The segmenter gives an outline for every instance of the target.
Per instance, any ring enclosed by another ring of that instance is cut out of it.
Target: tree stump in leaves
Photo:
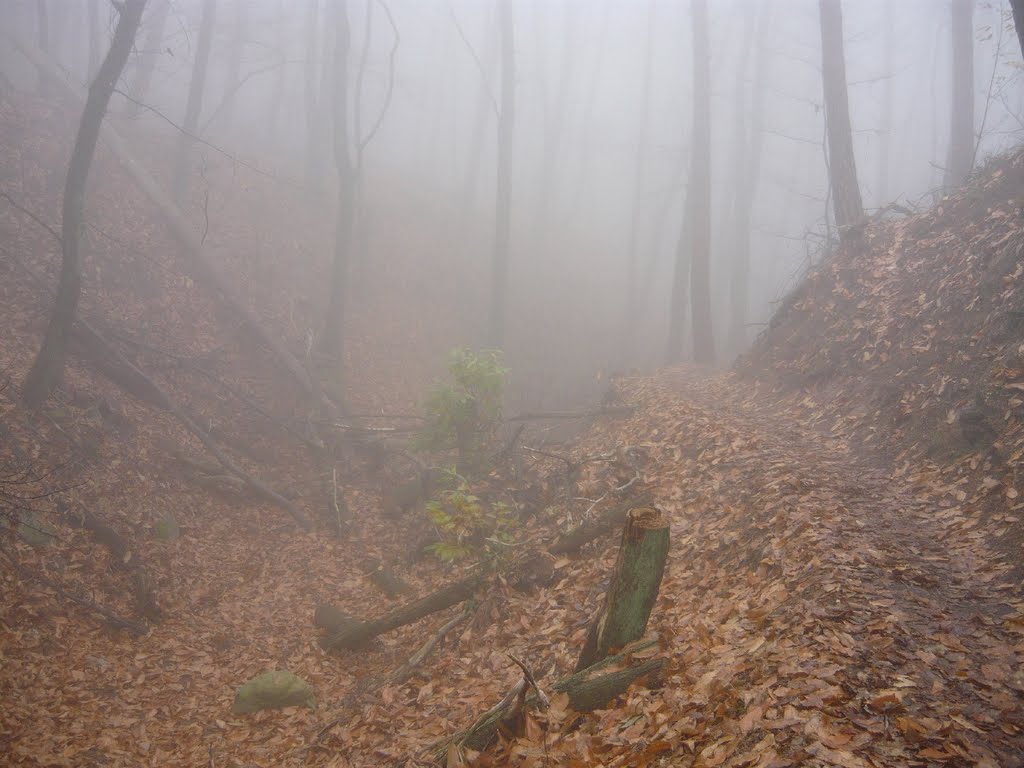
[[[626,516],[618,558],[603,606],[592,623],[575,670],[579,672],[602,660],[617,649],[637,640],[643,636],[661,585],[669,547],[669,521],[660,510],[652,507],[641,507],[630,510]]]

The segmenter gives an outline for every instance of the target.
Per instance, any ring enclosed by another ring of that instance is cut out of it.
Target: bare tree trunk
[[[196,53],[192,71],[183,127],[184,131],[179,134],[174,169],[173,196],[180,206],[187,189],[191,167],[191,148],[197,129],[203,98],[216,14],[216,0],[204,0]]]
[[[846,236],[851,226],[863,219],[863,207],[856,168],[849,111],[843,35],[842,9],[840,0],[819,0],[822,50],[822,69],[831,188],[836,222],[841,238]]]
[[[147,20],[148,30],[136,73],[129,90],[132,99],[129,103],[127,113],[129,117],[134,118],[140,114],[142,108],[141,103],[147,99],[156,64],[164,50],[163,41],[166,24],[170,7],[170,0],[155,0],[153,5],[154,11],[152,16]]]
[[[36,10],[38,46],[49,58],[53,56],[50,43],[50,29],[48,8],[46,0],[36,0]],[[47,78],[40,73],[38,88],[38,92],[45,97],[49,95],[49,82]]]
[[[972,169],[975,143],[974,132],[974,70],[973,15],[974,0],[952,0],[952,101],[950,142],[944,184],[946,188],[958,186],[966,180]]]
[[[145,4],[145,0],[125,0],[111,47],[101,66],[96,79],[90,87],[71,158],[64,195],[62,217],[62,265],[56,298],[42,346],[24,384],[24,398],[32,408],[43,403],[62,378],[70,330],[76,314],[81,285],[80,240],[86,184],[101,126],[112,92],[128,58]]]
[[[546,239],[552,199],[557,199],[558,175],[555,171],[561,159],[566,110],[569,103],[568,92],[578,53],[576,40],[578,23],[575,5],[570,2],[562,3],[563,24],[558,84],[553,100],[547,101],[544,111],[544,134],[541,164],[534,196],[533,234],[536,247],[542,249]],[[542,40],[542,35],[538,29],[538,40]]]
[[[101,45],[99,10],[98,0],[88,0],[87,9],[88,38],[89,46],[88,51],[87,80],[91,81],[97,70],[100,60],[101,53],[100,49]]]
[[[238,85],[241,75],[242,62],[247,42],[248,32],[248,10],[249,0],[235,0],[235,12],[230,53],[228,60],[227,72],[224,83],[225,89],[224,99],[225,105],[225,111],[222,125],[231,130],[235,128],[234,121],[238,90]]]
[[[686,300],[686,281],[683,276],[689,260],[689,286],[695,361],[710,362],[714,359],[710,296],[710,223],[711,165],[710,150],[711,136],[710,113],[710,54],[708,36],[708,0],[691,0],[693,32],[694,72],[694,121],[691,165],[685,214],[677,252],[668,341],[667,363],[677,362],[681,357]]]
[[[282,0],[278,0],[277,7],[277,16],[280,27],[280,48],[279,55],[280,65],[276,75],[274,87],[271,96],[267,125],[268,137],[273,145],[278,134],[281,110],[286,101],[286,85],[288,73],[288,50],[290,42],[288,17]]]
[[[487,42],[484,59],[480,68],[480,83],[462,187],[462,200],[461,211],[469,211],[476,201],[485,131],[489,118],[497,107],[492,101],[492,93],[491,88],[498,59],[498,46],[491,44],[495,18],[490,16],[485,20],[484,31],[484,38]],[[467,221],[472,217],[466,216]]]
[[[349,130],[348,97],[350,34],[348,11],[348,0],[335,0],[335,28],[334,65],[335,79],[333,91],[334,123],[334,154],[338,185],[335,230],[335,245],[329,304],[321,344],[322,350],[334,357],[337,365],[341,365],[343,350],[343,328],[353,227],[356,180],[351,158]]]
[[[878,133],[879,148],[875,197],[878,208],[887,204],[889,198],[890,158],[890,148],[892,140],[893,122],[893,81],[894,77],[895,23],[894,5],[887,2],[884,25],[884,82],[882,123]]]
[[[653,64],[655,0],[649,0],[646,14],[645,53],[642,77],[642,89],[634,172],[633,197],[627,249],[627,278],[625,312],[623,323],[623,337],[619,357],[621,365],[628,365],[636,337],[639,309],[638,273],[639,269],[639,237],[641,210],[645,192],[645,172],[647,157],[647,137],[650,119],[650,98]]]
[[[317,149],[319,142],[317,89],[318,85],[318,54],[317,36],[319,0],[306,0],[305,34],[304,93],[306,125],[306,183],[312,186],[318,177],[318,166],[319,160]]]
[[[497,135],[497,177],[495,235],[491,280],[490,313],[487,337],[488,345],[497,350],[504,346],[508,295],[508,282],[510,239],[511,189],[511,159],[515,110],[515,72],[514,35],[511,0],[498,0],[498,4],[501,44],[501,99]]]
[[[1024,56],[1024,0],[1010,0],[1015,27],[1021,50],[1022,56]]]
[[[772,10],[772,0],[763,0],[758,17],[756,72],[752,87],[749,111],[750,119],[749,130],[745,124],[747,105],[743,86],[747,73],[744,65],[739,85],[738,120],[744,124],[740,134],[738,151],[741,159],[737,164],[735,207],[735,232],[736,240],[730,285],[730,311],[729,352],[736,355],[747,345],[747,314],[749,299],[749,280],[753,209],[757,194],[760,174],[763,145],[764,100],[769,61],[768,32]]]

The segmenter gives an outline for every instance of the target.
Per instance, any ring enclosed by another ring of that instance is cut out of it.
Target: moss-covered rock
[[[22,517],[17,526],[18,536],[24,541],[34,547],[38,548],[47,546],[55,540],[57,534],[55,527],[47,523],[34,514],[29,513]]]
[[[180,535],[180,528],[173,514],[168,513],[164,517],[155,524],[153,530],[155,536],[159,539],[165,541],[174,541],[178,539]]]
[[[283,670],[265,672],[251,679],[237,690],[232,710],[233,714],[245,714],[267,709],[276,709],[291,706],[305,706],[315,710],[315,699],[312,689],[306,681],[290,672]]]

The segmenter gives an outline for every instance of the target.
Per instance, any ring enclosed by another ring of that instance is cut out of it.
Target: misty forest
[[[1021,767],[1024,756],[1024,0],[0,0],[0,764],[16,766],[368,766]]]

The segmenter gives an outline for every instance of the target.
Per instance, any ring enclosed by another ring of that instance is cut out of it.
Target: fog
[[[497,5],[483,0],[294,1],[290,0],[150,0],[109,113],[155,156],[171,153],[186,114],[204,7],[216,7],[209,61],[188,177],[192,198],[186,208],[196,225],[247,184],[303,201],[323,231],[294,233],[308,251],[329,259],[336,196],[331,115],[337,6],[346,8],[351,32],[347,74],[349,138],[354,157],[361,150],[361,189],[351,250],[351,313],[383,301],[408,264],[416,264],[421,302],[404,321],[415,327],[435,314],[452,317],[452,336],[435,340],[439,348],[485,344],[494,235],[502,65]],[[691,3],[632,0],[508,0],[514,45],[514,118],[511,143],[509,279],[505,350],[523,404],[552,404],[584,396],[611,372],[664,363],[671,292],[693,151],[694,69]],[[813,0],[714,0],[709,3],[711,167],[710,286],[715,363],[726,364],[765,326],[776,304],[809,265],[824,257],[838,236],[829,206],[818,3]],[[850,119],[860,188],[868,215],[893,202],[912,208],[940,196],[950,139],[952,86],[950,3],[934,0],[854,0],[842,3]],[[975,164],[1017,143],[1024,128],[1020,53],[1007,3],[978,2],[973,17]],[[49,3],[46,43],[71,80],[85,86],[109,44],[118,16],[109,3],[63,0]],[[729,333],[737,238],[734,202],[743,184],[754,184],[748,295],[741,338]],[[39,3],[3,0],[3,34],[40,43]],[[0,53],[6,88],[29,92],[37,88],[36,71],[4,37]],[[758,123],[763,155],[755,179],[743,175],[741,149]],[[319,330],[328,297],[319,285],[298,331]],[[199,180],[205,164],[225,170],[204,189]],[[627,309],[630,261],[634,265],[635,311]],[[686,315],[683,355],[690,355],[690,315]],[[148,85],[138,85],[148,60],[154,67]],[[265,225],[255,212],[250,227]]]

